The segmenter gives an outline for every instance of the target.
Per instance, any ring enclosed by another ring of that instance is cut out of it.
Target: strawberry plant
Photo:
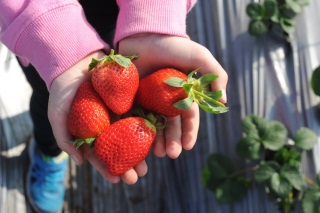
[[[314,70],[312,74],[311,79],[310,85],[312,90],[315,95],[320,97],[320,66],[318,67]],[[316,110],[317,118],[320,119],[320,103],[319,103],[316,108]]]
[[[318,67],[313,71],[311,79],[311,88],[315,95],[320,96],[320,66]]]
[[[260,3],[256,2],[252,2],[247,5],[246,10],[247,15],[251,18],[248,29],[249,33],[254,36],[259,36],[267,33],[274,28],[279,28],[287,35],[292,33],[294,29],[295,25],[295,17],[300,14],[304,6],[308,5],[309,0],[265,0]]]
[[[202,178],[204,186],[213,192],[219,202],[229,204],[241,200],[253,182],[264,185],[270,198],[277,206],[280,212],[284,213],[288,213],[294,210],[295,204],[300,202],[304,213],[320,213],[320,175],[316,176],[316,180],[312,180],[304,175],[301,170],[302,154],[307,151],[312,149],[317,142],[317,136],[311,129],[303,127],[297,130],[293,136],[289,139],[287,129],[281,122],[275,121],[268,121],[261,117],[254,115],[248,115],[243,119],[242,124],[244,136],[238,142],[236,146],[236,151],[239,156],[244,159],[249,160],[251,166],[247,169],[241,170],[236,170],[232,160],[227,156],[221,153],[213,153],[208,158],[206,167],[202,170]]]

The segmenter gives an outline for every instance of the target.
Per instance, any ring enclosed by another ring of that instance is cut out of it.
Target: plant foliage
[[[320,174],[316,177],[314,181],[304,176],[301,170],[301,161],[303,152],[311,149],[317,143],[317,136],[311,129],[304,127],[297,130],[292,139],[288,138],[288,132],[285,126],[281,123],[277,121],[268,121],[261,117],[254,115],[248,115],[242,120],[243,136],[239,141],[236,147],[236,151],[240,157],[251,161],[255,165],[248,169],[241,170],[237,170],[229,157],[221,153],[212,153],[208,158],[206,167],[202,170],[202,179],[203,185],[214,193],[218,201],[226,204],[230,204],[240,200],[244,197],[252,182],[259,183],[266,187],[270,198],[278,207],[281,213],[288,213],[294,210],[296,203],[302,203],[303,213],[320,213]],[[248,172],[252,173],[252,178],[248,179]],[[303,195],[300,201],[298,195]],[[287,142],[292,140],[292,145]]]
[[[262,3],[252,2],[247,5],[246,10],[247,15],[251,18],[248,30],[251,35],[255,36],[259,36],[267,33],[276,25],[280,26],[283,31],[287,34],[289,34],[293,32],[295,25],[295,17],[300,14],[304,6],[308,5],[309,0],[264,0]]]
[[[314,93],[316,94],[314,95],[320,96],[320,66],[318,67],[313,71],[311,79],[311,88]]]

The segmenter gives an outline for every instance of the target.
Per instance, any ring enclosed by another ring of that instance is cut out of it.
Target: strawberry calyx
[[[96,138],[88,138],[84,139],[76,139],[73,141],[67,142],[67,143],[72,145],[76,147],[76,149],[79,149],[83,144],[87,144],[91,147],[93,147],[93,145],[95,141]]]
[[[134,60],[138,59],[138,56],[136,55],[128,56],[124,56],[120,54],[115,54],[115,50],[111,49],[110,54],[103,57],[99,59],[92,58],[91,62],[89,65],[88,70],[90,71],[95,68],[98,64],[103,63],[111,63],[115,62],[122,66],[126,68],[130,66],[132,62],[132,60]]]
[[[177,102],[174,105],[177,109],[182,110],[187,110],[191,108],[193,102],[196,102],[204,111],[215,114],[224,113],[230,109],[222,103],[218,101],[222,95],[222,90],[210,91],[210,83],[217,79],[219,75],[213,74],[207,74],[200,76],[202,77],[197,78],[197,70],[191,72],[188,76],[186,81],[183,79],[175,77],[171,77],[165,80],[165,83],[171,86],[183,88],[188,95],[188,97]]]
[[[167,119],[166,117],[162,115],[149,112],[146,114],[144,110],[141,107],[137,106],[133,106],[132,110],[132,114],[135,116],[138,116],[143,118],[149,122],[156,130],[161,130],[166,128],[167,124]]]

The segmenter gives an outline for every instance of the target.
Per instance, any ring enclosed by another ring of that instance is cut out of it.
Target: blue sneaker
[[[29,143],[30,164],[27,176],[27,181],[26,183],[28,199],[31,205],[36,212],[41,213],[55,213],[62,212],[64,202],[65,188],[65,178],[68,167],[68,155],[63,151],[59,156],[55,157],[45,156],[38,150],[36,145],[33,140],[30,145]]]

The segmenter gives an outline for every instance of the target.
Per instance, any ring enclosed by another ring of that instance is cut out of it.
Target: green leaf
[[[279,173],[275,173],[271,176],[270,181],[270,190],[276,195],[282,198],[288,196],[288,194],[292,191],[292,187],[288,180],[280,175]]]
[[[220,203],[229,204],[231,204],[235,202],[240,200],[245,195],[247,188],[246,186],[241,180],[236,178],[231,178],[233,179],[228,179],[224,181],[215,189],[214,193],[217,199]]]
[[[265,119],[256,115],[248,115],[242,120],[242,124],[243,130],[247,135],[256,136],[256,138],[260,139],[265,133],[267,125],[267,123]]]
[[[125,67],[125,68],[129,67],[132,63],[131,60],[123,56],[119,55],[115,55],[114,58],[115,62],[119,64],[121,66]]]
[[[142,108],[139,106],[134,105],[131,110],[131,112],[134,116],[138,116],[144,118],[146,117],[146,115],[143,109],[144,108]]]
[[[309,0],[294,0],[301,6],[305,6],[309,4]]]
[[[190,72],[187,77],[187,81],[190,82],[192,82],[192,79],[193,81],[196,76],[197,72],[197,70],[193,70],[195,71]]]
[[[300,4],[298,4],[296,0],[286,0],[286,2],[289,7],[294,13],[299,14],[302,10],[302,8]]]
[[[277,13],[277,7],[278,5],[276,0],[265,0],[263,4],[264,8],[264,18],[270,19],[272,17]]]
[[[212,82],[218,78],[219,76],[215,74],[206,74],[202,76],[199,78],[200,85],[203,86],[210,84]]]
[[[186,93],[189,95],[191,90],[193,86],[193,84],[192,84],[187,83],[183,84],[183,87]]]
[[[202,171],[201,176],[201,181],[204,186],[209,187],[210,184],[209,184],[211,176],[211,173],[207,165]]]
[[[259,165],[259,167],[255,170],[253,174],[254,176],[254,180],[259,183],[263,183],[269,181],[270,181],[271,177],[276,173],[278,173],[280,169],[280,165],[276,162],[272,161],[268,161],[268,162],[263,163]]]
[[[292,19],[297,15],[288,5],[284,5],[280,8],[278,9],[280,10],[279,13],[280,19],[283,18]]]
[[[301,191],[304,189],[305,185],[304,177],[302,173],[301,172],[298,167],[289,165],[287,164],[286,166],[285,164],[281,170],[281,175],[289,181],[290,183],[296,190]]]
[[[277,162],[282,165],[287,164],[294,166],[299,166],[301,162],[301,156],[300,154],[296,149],[292,148],[290,150],[286,147],[284,147],[280,149],[275,153],[275,155],[273,159]]]
[[[300,148],[304,150],[308,150],[312,149],[317,142],[318,140],[317,136],[311,129],[304,127],[302,128],[300,128],[296,133],[294,137],[295,145]]]
[[[295,21],[293,19],[283,18],[284,17],[280,18],[280,22],[279,22],[281,27],[285,32],[289,34],[293,32],[294,30],[295,25]]]
[[[214,192],[217,187],[223,182],[223,179],[217,179],[213,177],[212,177],[211,173],[212,173],[209,169],[207,165],[202,171],[201,177],[201,181],[202,183],[205,187],[213,192]]]
[[[180,78],[175,77],[171,77],[167,79],[164,81],[164,82],[169,85],[175,87],[183,87],[183,86],[186,82],[186,81]]]
[[[231,159],[227,156],[223,154],[219,153],[213,153],[208,157],[207,162],[208,168],[211,174],[212,178],[216,180],[220,180],[225,178],[230,175],[235,171],[233,163]]]
[[[205,91],[204,94],[209,97],[215,100],[219,100],[222,96],[222,91],[220,90],[214,90],[216,91],[211,91],[209,92]]]
[[[318,173],[316,177],[316,181],[319,186],[320,186],[320,173]]]
[[[93,69],[93,68],[97,66],[100,61],[95,59],[96,58],[92,58],[91,60],[91,64],[90,62],[88,69],[89,71]]]
[[[271,150],[275,151],[278,150],[283,147],[287,140],[287,130],[285,126],[281,123],[277,121],[270,121],[267,126],[267,130],[263,136],[262,138],[262,142],[265,148]]]
[[[95,146],[94,145],[95,139],[97,138],[88,138],[84,139],[78,138],[78,139],[73,140],[75,141],[71,141],[67,142],[67,143],[72,145],[76,147],[76,149],[79,149],[83,144],[87,144],[91,147]]]
[[[249,33],[254,36],[259,36],[265,34],[269,31],[269,27],[266,22],[259,20],[251,20],[249,24]]]
[[[180,110],[187,110],[191,108],[193,101],[190,97],[188,97],[186,98],[181,100],[177,102],[173,105],[174,107]]]
[[[224,113],[228,112],[229,108],[225,106],[215,106],[204,101],[205,102],[200,102],[197,100],[194,101],[199,105],[199,107],[206,112],[216,114]]]
[[[256,160],[261,159],[263,155],[265,150],[261,143],[253,138],[246,137],[241,139],[240,140],[236,146],[236,151],[239,156],[244,158],[252,160]]]
[[[311,87],[312,89],[315,94],[315,95],[320,96],[320,66],[318,67],[313,71],[311,79]]]
[[[320,189],[318,188],[309,188],[304,194],[302,201],[302,205],[303,211],[305,213],[320,213]]]
[[[280,21],[278,14],[278,10],[277,13],[269,19],[271,20],[271,21],[278,24]]]
[[[132,63],[131,60],[134,60],[138,58],[138,56],[137,55],[129,56],[123,56],[119,54],[115,55],[114,56],[114,51],[112,48],[109,55],[106,55],[101,58],[97,60],[97,59],[92,58],[92,60],[88,67],[89,71],[93,69],[97,64],[101,62],[108,63],[116,62],[117,63],[121,66],[125,67],[129,67]]]
[[[248,4],[247,8],[246,6],[246,11],[247,15],[253,19],[258,19],[260,18],[261,20],[263,13],[263,6],[261,4],[253,2],[253,3]]]

